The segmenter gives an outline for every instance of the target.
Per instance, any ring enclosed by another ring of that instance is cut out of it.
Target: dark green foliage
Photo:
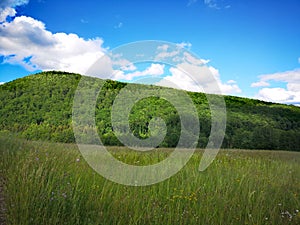
[[[53,71],[33,75],[10,82],[0,86],[0,130],[14,132],[25,138],[35,140],[45,140],[57,142],[74,142],[72,123],[72,108],[75,91],[82,75]],[[222,148],[273,149],[300,150],[300,107],[270,103],[251,99],[229,96],[225,96],[227,111],[227,126]],[[152,119],[159,117],[165,122],[167,129],[167,134],[160,147],[173,147],[177,145],[181,132],[180,118],[174,106],[164,99],[156,97],[150,97],[141,100],[134,105],[129,116],[130,129],[135,136],[142,139],[147,139],[151,134],[149,124]],[[104,81],[96,81],[105,83],[98,97],[95,112],[97,130],[101,140],[106,145],[122,145],[113,131],[111,121],[111,109],[115,98],[127,84],[110,80]],[[199,147],[206,147],[209,138],[211,126],[211,117],[208,102],[205,94],[188,92],[198,112],[200,126]],[[86,143],[97,143],[97,138],[89,135],[93,129],[88,123],[79,128],[82,130],[82,140]],[[188,121],[192,116],[187,108],[183,116]],[[136,91],[142,88],[150,87],[138,85],[139,89],[132,85],[132,91]],[[91,79],[91,88],[96,87],[95,79]],[[152,87],[158,90],[167,90],[160,87]],[[85,117],[84,108],[80,116]],[[172,95],[176,94],[173,89]],[[120,131],[122,135],[126,135]]]
[[[74,141],[74,137],[72,129],[70,126],[72,119],[72,102],[76,86],[79,81],[81,76],[76,74],[69,74],[61,72],[48,72],[30,76],[10,82],[0,86],[0,129],[19,133],[23,136],[29,139],[35,139],[50,140],[64,142],[70,142]]]

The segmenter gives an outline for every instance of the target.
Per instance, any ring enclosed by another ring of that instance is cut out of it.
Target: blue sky
[[[144,1],[116,1],[88,0],[82,1],[60,0],[0,0],[0,82],[7,82],[33,73],[37,71],[50,69],[70,71],[82,73],[86,69],[79,65],[84,62],[82,56],[89,62],[98,57],[105,52],[127,43],[144,40],[160,40],[180,44],[200,58],[207,61],[207,65],[216,76],[224,94],[243,96],[277,102],[293,104],[300,104],[300,2],[296,0],[278,0],[274,1],[256,0],[212,0]],[[152,69],[161,75],[172,77],[174,82],[177,76],[175,71],[165,67],[163,73],[160,66],[149,64],[147,68],[141,66],[134,69],[143,70]]]

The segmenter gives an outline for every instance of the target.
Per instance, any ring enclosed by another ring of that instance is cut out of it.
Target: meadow
[[[251,150],[221,150],[214,162],[203,172],[197,171],[203,151],[199,149],[184,168],[174,176],[162,182],[150,186],[136,187],[126,186],[114,183],[102,177],[90,168],[81,155],[75,144],[62,144],[18,139],[13,136],[1,136],[0,141],[0,175],[3,179],[3,183],[6,212],[6,224],[14,224],[18,225],[29,224],[118,224],[230,224],[300,224],[300,152]],[[141,153],[134,152],[122,147],[108,147],[113,155],[119,159],[131,164],[144,165],[157,162],[168,156],[170,149],[158,149],[153,152]]]

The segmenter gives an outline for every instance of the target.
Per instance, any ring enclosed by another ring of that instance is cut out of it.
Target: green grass
[[[296,152],[270,151],[222,150],[208,169],[202,173],[198,171],[199,164],[203,151],[197,151],[187,165],[173,177],[160,183],[144,187],[132,187],[120,185],[109,181],[102,177],[92,170],[81,156],[76,146],[72,144],[59,144],[40,142],[31,142],[10,137],[0,137],[0,175],[5,178],[5,192],[7,212],[7,224],[29,224],[121,224],[231,224],[300,224],[300,158],[300,153]],[[151,164],[168,156],[169,150],[161,150],[145,154],[129,151],[124,148],[109,147],[114,156],[132,164]]]

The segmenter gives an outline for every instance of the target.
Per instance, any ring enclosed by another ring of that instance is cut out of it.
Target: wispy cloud
[[[251,84],[251,87],[266,87],[271,85],[267,82],[262,80],[261,81],[255,82]]]
[[[15,7],[23,5],[28,4],[29,0],[2,0],[0,3],[0,8],[13,7]]]
[[[84,24],[87,24],[89,22],[87,20],[83,19],[81,19],[80,22]]]
[[[231,5],[229,4],[224,0],[220,1],[222,0],[204,0],[204,4],[210,8],[219,10],[220,9],[227,9],[231,8]]]
[[[218,7],[216,0],[204,0],[204,5],[205,3],[208,7],[216,9],[219,9],[219,5]]]
[[[196,3],[198,0],[189,0],[187,6],[190,6]]]
[[[113,27],[116,29],[120,29],[123,25],[122,21],[121,23],[120,21],[118,24]]]
[[[176,45],[181,48],[185,48],[190,49],[192,46],[193,45],[189,42],[182,42]]]

